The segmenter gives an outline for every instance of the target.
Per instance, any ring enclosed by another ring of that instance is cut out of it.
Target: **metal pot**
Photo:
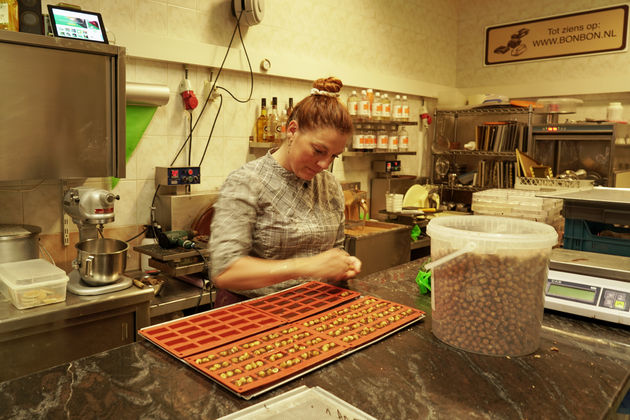
[[[88,284],[94,286],[100,286],[116,282],[121,276],[125,270],[127,253],[129,246],[126,242],[115,239],[107,238],[97,238],[80,242],[75,245],[78,253],[77,258],[73,263],[74,267],[78,269],[82,279]]]
[[[41,227],[30,225],[20,225],[0,224],[0,263],[20,261],[39,258],[39,235],[41,232]]]

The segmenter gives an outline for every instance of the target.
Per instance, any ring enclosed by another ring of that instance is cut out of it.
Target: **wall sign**
[[[589,54],[619,51],[625,51],[627,46],[628,4],[605,8],[491,27],[486,27],[485,65],[489,65]]]

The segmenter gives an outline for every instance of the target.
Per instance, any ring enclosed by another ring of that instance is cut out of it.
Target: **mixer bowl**
[[[94,286],[100,286],[110,284],[116,282],[122,275],[125,270],[127,253],[129,246],[126,242],[120,240],[108,238],[97,238],[80,242],[75,245],[78,254],[77,258],[74,262],[74,266],[78,269],[82,279],[88,284]]]

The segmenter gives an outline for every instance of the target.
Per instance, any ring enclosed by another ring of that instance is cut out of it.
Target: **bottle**
[[[361,97],[359,103],[359,116],[363,119],[369,119],[370,115],[370,105],[366,90],[362,90],[361,93]]]
[[[358,124],[357,123],[355,130],[354,135],[353,133],[352,148],[355,150],[361,150],[365,147],[363,147],[364,142],[363,135],[363,130],[362,125]]]
[[[396,121],[400,121],[402,118],[403,113],[402,110],[402,104],[401,100],[400,95],[397,94],[393,102],[393,117],[392,119]]]
[[[370,113],[369,118],[372,118],[371,111],[372,113],[372,105],[374,101],[374,93],[372,89],[370,88],[368,89],[367,89],[366,93],[369,103],[369,107]]]
[[[276,139],[277,128],[279,117],[278,119],[277,106],[277,97],[272,97],[272,107],[271,111],[268,116],[267,120],[266,131],[267,137],[265,141],[272,143],[279,141],[279,135]]]
[[[278,127],[280,128],[279,137],[279,142],[282,142],[281,143],[285,141],[287,136],[287,126],[288,118],[286,109],[283,109],[280,117]]]
[[[257,119],[256,124],[256,142],[262,142],[266,141],[265,128],[266,130],[267,121],[266,98],[261,98],[261,105],[260,114]]]
[[[623,107],[621,103],[622,102],[610,102],[607,108],[607,120],[610,121],[623,121]]]
[[[359,115],[359,99],[356,90],[353,90],[351,95],[348,97],[347,106],[348,111],[350,115],[354,117]]]
[[[376,148],[380,150],[387,150],[388,148],[388,142],[389,138],[387,130],[385,126],[383,125],[382,125],[378,127],[377,136],[377,143]]]
[[[381,119],[382,111],[382,103],[379,92],[376,92],[375,95],[374,99],[372,103],[371,110],[372,119],[378,121],[382,120]]]
[[[376,147],[376,130],[373,128],[368,128],[365,147],[369,151],[373,151]]]
[[[392,127],[388,134],[388,149],[391,151],[397,151],[398,149],[398,135],[395,128],[393,127]]]
[[[0,30],[2,29],[19,32],[18,6],[17,0],[0,0]]]
[[[407,131],[404,126],[401,126],[399,131],[398,134],[398,146],[399,150],[408,150],[409,140]]]
[[[287,110],[287,117],[289,118],[291,115],[293,111],[293,98],[289,98],[289,104]]]
[[[386,93],[382,95],[382,102],[383,104],[382,109],[381,120],[386,121],[390,121],[391,119],[391,102],[389,98],[387,93]]]
[[[402,106],[402,119],[403,121],[407,121],[409,120],[410,112],[408,100],[406,95],[403,95],[401,104]]]

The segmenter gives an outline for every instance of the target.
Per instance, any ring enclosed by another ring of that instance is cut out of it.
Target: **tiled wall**
[[[296,61],[305,56],[369,70],[377,81],[380,74],[452,87],[455,82],[456,13],[455,0],[443,1],[319,0],[267,0],[267,13],[262,24],[244,32],[246,46],[260,50],[269,45],[294,50]],[[167,85],[171,93],[168,104],[159,108],[127,165],[127,176],[112,190],[122,198],[116,204],[116,221],[105,226],[105,236],[127,240],[140,231],[141,225],[149,221],[149,208],[155,190],[154,167],[169,165],[188,134],[189,119],[178,92],[178,86],[184,75],[184,64],[173,60],[157,60],[128,56],[127,81]],[[75,0],[84,10],[101,11],[111,41],[116,42],[116,33],[134,31],[139,34],[151,34],[175,40],[190,40],[216,45],[221,57],[232,31],[234,22],[230,15],[228,0]],[[223,105],[202,168],[202,184],[193,191],[216,191],[229,172],[261,154],[250,151],[249,144],[261,98],[278,97],[280,106],[285,106],[290,96],[297,101],[309,93],[311,82],[294,78],[262,75],[258,73],[254,76],[253,100],[246,104],[237,103],[223,92]],[[0,183],[0,223],[26,223],[42,227],[42,242],[62,269],[71,270],[70,262],[77,255],[73,246],[78,240],[75,226],[71,224],[70,246],[61,244],[62,218],[61,198],[63,188],[59,180],[29,180],[21,183]],[[368,189],[372,173],[370,158],[347,157],[334,163],[333,173],[342,181],[360,181],[363,189]],[[402,156],[404,173],[429,175],[426,142],[419,143],[418,129],[413,127],[409,130],[411,151],[418,151],[418,156]],[[209,105],[194,132],[192,164],[199,163],[218,107],[218,101]],[[241,99],[248,97],[250,82],[248,73],[226,70],[220,75],[219,84]],[[211,68],[190,65],[188,75],[195,91],[201,96],[205,80],[210,80]],[[423,92],[410,96],[411,116],[419,115]],[[109,179],[88,179],[80,183],[97,188],[111,189]],[[127,269],[139,267],[139,256],[131,251]],[[340,100],[345,101],[353,86],[347,86]],[[428,97],[426,103],[431,110],[437,101]],[[186,152],[174,164],[184,164]],[[193,121],[199,114],[200,106],[193,113]],[[335,74],[335,65],[325,75]]]

